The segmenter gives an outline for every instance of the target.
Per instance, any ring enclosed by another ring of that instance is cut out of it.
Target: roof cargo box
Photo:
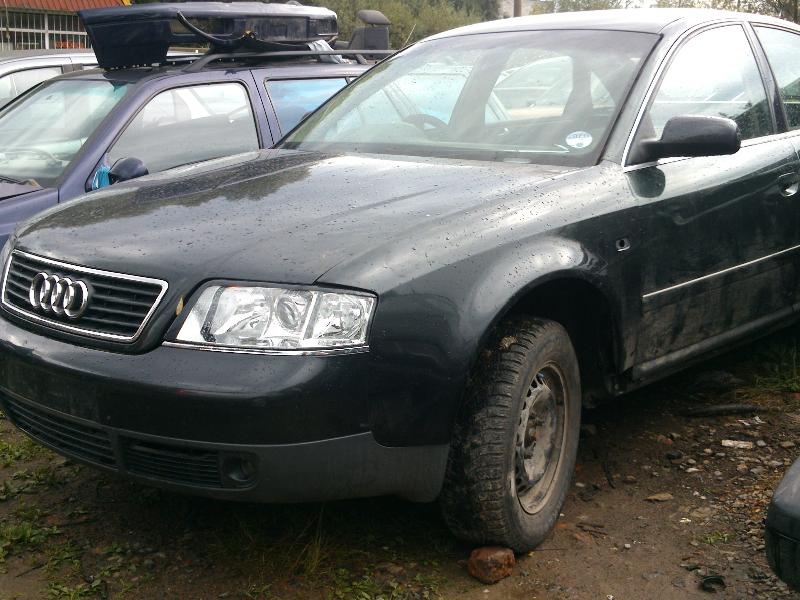
[[[150,4],[78,11],[92,43],[99,65],[104,68],[115,68],[164,63],[170,46],[204,43],[211,43],[212,47],[234,49],[248,40],[274,44],[278,47],[299,47],[316,40],[333,40],[338,32],[336,14],[328,9],[285,4],[250,2],[187,2],[183,3]]]

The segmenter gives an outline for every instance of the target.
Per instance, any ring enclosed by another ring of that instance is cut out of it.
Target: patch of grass
[[[37,487],[43,487],[46,489],[63,486],[68,479],[65,473],[61,470],[48,465],[43,465],[35,468],[31,471],[30,480],[33,485]]]
[[[52,600],[82,600],[90,598],[94,598],[103,595],[103,581],[98,579],[89,584],[83,583],[72,586],[61,583],[53,583],[48,586],[48,598]]]
[[[6,468],[12,466],[15,462],[29,460],[46,452],[45,448],[37,444],[32,439],[25,437],[15,440],[6,440],[0,439],[0,466]]]
[[[439,578],[418,574],[410,580],[387,579],[366,574],[356,575],[345,569],[337,569],[333,574],[333,583],[331,591],[335,598],[345,600],[430,600],[440,597],[439,588]]]
[[[701,538],[703,542],[709,545],[715,545],[721,543],[727,543],[730,539],[731,535],[728,533],[720,531],[713,531],[706,534]]]
[[[0,522],[0,563],[4,562],[8,556],[28,550],[38,550],[50,538],[60,533],[57,527],[53,526],[49,527],[41,525],[44,515],[38,508],[21,507],[14,512],[16,517],[8,521]]]
[[[271,584],[260,583],[256,584],[251,583],[243,593],[244,596],[250,600],[268,600],[270,597]]]
[[[24,493],[29,493],[38,488],[50,489],[64,485],[69,478],[66,472],[54,468],[48,465],[41,465],[31,469],[22,469],[12,474],[10,478],[3,481],[0,485],[0,502],[9,500],[15,498]]]
[[[0,502],[4,502],[17,496],[18,490],[16,487],[12,486],[9,480],[3,480],[0,484]]]
[[[50,571],[54,571],[65,565],[69,565],[75,570],[80,568],[81,562],[82,550],[71,540],[63,544],[50,546],[45,550],[46,560],[46,568]]]
[[[756,376],[756,385],[763,389],[776,392],[800,392],[800,345],[795,331],[791,330],[785,334],[772,338],[766,343],[757,348],[757,358],[766,372]]]
[[[333,587],[332,591],[335,597],[344,600],[346,599],[371,600],[379,598],[385,598],[382,594],[383,588],[372,578],[367,575],[363,575],[360,577],[355,576],[346,569],[338,569],[334,572],[333,579]],[[397,597],[393,594],[384,600],[393,600]]]

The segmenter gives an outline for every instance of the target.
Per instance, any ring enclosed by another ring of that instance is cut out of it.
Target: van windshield
[[[491,160],[582,166],[594,163],[638,71],[659,36],[644,33],[591,30],[565,30],[492,33],[435,39],[417,44],[375,67],[311,116],[282,142],[281,147],[291,149]]]
[[[31,93],[4,109],[0,114],[0,178],[22,181],[43,187],[52,186],[69,165],[75,156],[103,119],[127,92],[127,84],[103,80],[68,79],[47,82]]]

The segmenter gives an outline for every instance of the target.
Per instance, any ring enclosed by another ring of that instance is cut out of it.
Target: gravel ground
[[[554,533],[540,549],[519,558],[512,576],[491,587],[479,583],[467,575],[464,565],[471,549],[454,541],[439,518],[437,505],[416,505],[390,498],[295,506],[269,506],[224,503],[168,493],[108,477],[42,449],[0,419],[0,599],[165,598],[359,598],[475,598],[614,600],[717,598],[800,599],[771,575],[764,558],[763,520],[771,493],[788,466],[800,455],[800,366],[796,357],[800,330],[792,329],[630,395],[585,412],[581,449],[573,489]],[[755,404],[759,409],[747,414],[689,417],[685,410],[732,403]],[[728,441],[747,442],[734,449]]]

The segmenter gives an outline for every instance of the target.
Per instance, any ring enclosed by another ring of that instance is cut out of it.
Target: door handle
[[[793,172],[789,173],[778,176],[779,190],[782,196],[787,197],[794,196],[800,188],[800,174]]]

